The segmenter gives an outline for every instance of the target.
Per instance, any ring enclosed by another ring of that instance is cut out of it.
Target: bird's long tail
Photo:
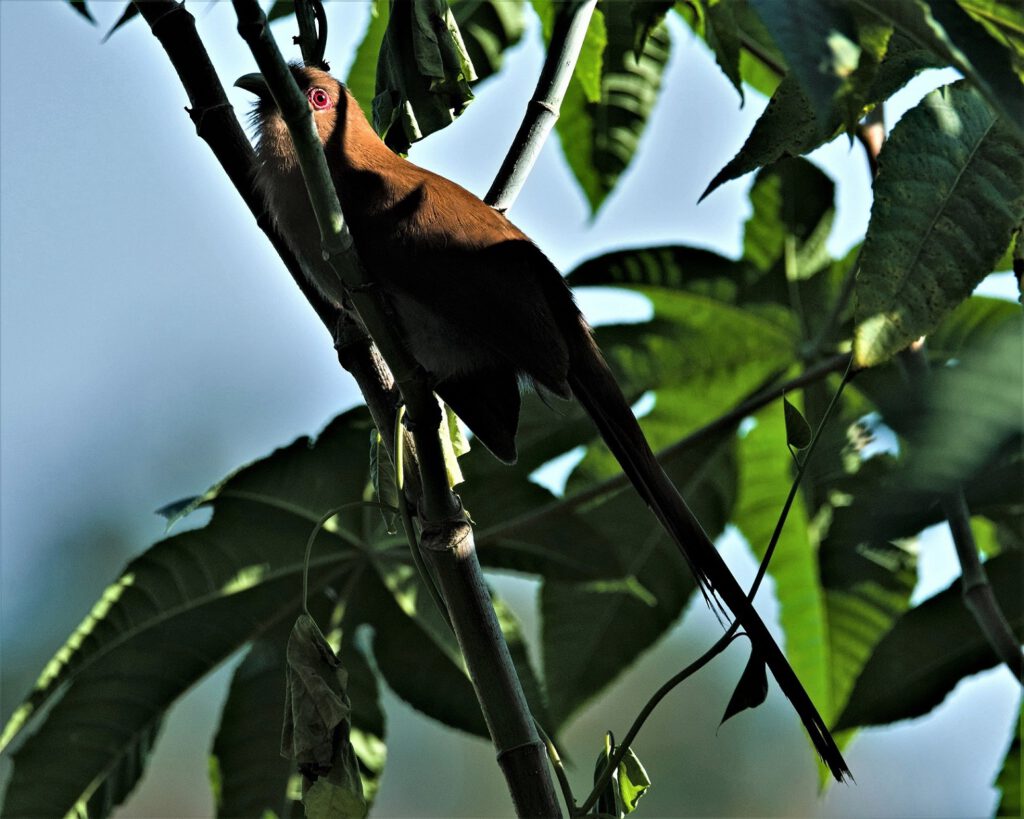
[[[762,658],[800,717],[818,753],[839,782],[850,776],[850,772],[825,723],[781,650],[738,582],[656,459],[612,373],[588,335],[573,351],[569,379],[573,392],[595,423],[601,435],[634,487],[658,518],[689,564],[707,597],[714,594],[731,610],[751,639],[753,651]]]

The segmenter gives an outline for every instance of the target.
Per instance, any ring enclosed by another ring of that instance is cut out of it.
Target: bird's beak
[[[234,86],[250,92],[254,94],[261,99],[268,99],[271,97],[269,88],[263,75],[259,73],[250,73],[240,77],[235,81]]]

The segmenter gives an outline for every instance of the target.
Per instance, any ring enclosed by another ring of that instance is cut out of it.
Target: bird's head
[[[314,119],[321,142],[325,144],[334,133],[339,122],[345,124],[349,107],[357,108],[343,84],[323,70],[294,64],[289,67],[299,88],[305,95]],[[272,154],[290,164],[294,162],[294,150],[286,124],[262,74],[247,74],[236,80],[235,85],[256,95],[257,99],[251,116],[258,135],[261,154]]]

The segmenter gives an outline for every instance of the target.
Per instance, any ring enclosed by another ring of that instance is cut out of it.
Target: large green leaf
[[[376,95],[376,86],[377,64],[385,32],[387,28],[389,15],[387,0],[372,0],[370,7],[370,14],[365,32],[355,54],[345,82],[370,122],[375,124],[373,117],[373,101]]]
[[[826,118],[816,116],[810,101],[795,75],[787,75],[781,82],[738,153],[716,174],[702,195],[702,199],[726,182],[783,158],[804,155],[837,136],[849,114],[838,101],[833,104]],[[930,50],[919,46],[898,32],[890,39],[885,56],[875,71],[870,84],[859,100],[859,116],[890,96],[923,69],[943,64]]]
[[[861,52],[854,20],[847,6],[834,0],[791,0],[781,3],[770,0],[750,0],[752,7],[756,10],[785,56],[792,74],[796,76],[808,97],[819,122],[828,121],[835,98],[845,79],[855,71],[860,60]]]
[[[1012,232],[1024,216],[1024,150],[976,91],[962,81],[934,91],[900,121],[880,154],[874,201],[855,292],[858,325],[855,341],[857,363],[869,366],[883,361],[931,329],[972,291],[1008,246]]]
[[[828,673],[830,662],[824,595],[819,580],[816,549],[802,501],[798,498],[794,503],[769,568],[781,608],[780,620],[785,636],[785,650],[791,664],[811,698],[819,707],[828,702]],[[771,537],[793,478],[791,456],[786,444],[785,422],[782,406],[765,408],[754,417],[758,424],[741,439],[739,446],[740,477],[738,502],[732,520],[746,538],[758,560],[762,557]]]
[[[891,0],[852,0],[854,6],[891,23],[894,28],[922,47],[930,49],[964,74],[999,111],[1007,117],[1009,127],[1015,129],[1019,137],[1024,135],[1024,96],[1020,79],[1015,72],[1007,51],[994,42],[983,28],[972,20],[954,0],[932,0],[927,4],[918,0],[895,2]]]
[[[677,3],[675,8],[695,32],[705,40],[719,66],[743,98],[745,83],[767,97],[772,95],[787,69],[786,60],[756,12],[752,9],[748,0],[694,0],[694,2]]]
[[[921,716],[939,704],[961,679],[998,664],[999,660],[964,604],[959,581],[905,614],[879,644],[861,674],[837,723],[839,729],[862,725],[878,725]],[[1024,635],[1024,553],[1012,551],[991,559],[985,565],[994,593],[1018,638]]]
[[[567,90],[556,126],[565,158],[588,200],[592,213],[597,211],[633,158],[657,98],[663,73],[669,57],[670,39],[663,23],[652,29],[638,59],[633,51],[633,26],[628,3],[611,2],[600,5],[608,35],[600,76],[600,97],[596,101],[589,97],[584,83],[574,81]]]

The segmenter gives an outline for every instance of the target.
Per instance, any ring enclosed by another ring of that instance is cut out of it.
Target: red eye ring
[[[314,110],[325,110],[332,107],[332,102],[329,94],[324,89],[317,87],[311,87],[307,93],[309,101]]]

